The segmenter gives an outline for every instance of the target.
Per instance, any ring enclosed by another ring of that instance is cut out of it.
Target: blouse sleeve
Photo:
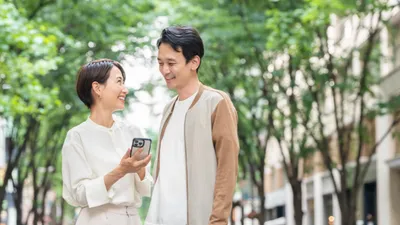
[[[150,197],[151,193],[151,188],[153,181],[152,177],[150,174],[149,170],[149,166],[146,166],[145,176],[143,180],[142,181],[136,172],[134,176],[136,191],[142,196]]]
[[[77,207],[87,207],[91,208],[109,203],[114,195],[114,191],[112,187],[107,192],[104,180],[104,176],[97,177],[92,171],[85,157],[84,150],[78,133],[71,131],[68,132],[62,150],[62,167],[63,189],[63,198],[71,205]]]

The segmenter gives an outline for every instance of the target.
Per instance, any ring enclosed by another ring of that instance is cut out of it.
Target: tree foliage
[[[35,224],[44,219],[45,200],[49,190],[55,190],[57,194],[56,204],[60,205],[62,209],[67,208],[61,196],[60,150],[67,130],[81,122],[87,117],[88,111],[75,94],[75,78],[77,71],[81,65],[95,58],[108,58],[123,61],[126,55],[134,53],[140,47],[150,42],[145,37],[148,28],[145,24],[150,24],[152,5],[151,1],[141,1],[129,2],[116,0],[112,1],[70,1],[66,0],[56,1],[41,0],[37,1],[17,0],[15,1],[0,1],[0,78],[0,116],[8,121],[7,132],[8,136],[7,155],[7,164],[4,178],[0,188],[0,199],[3,203],[7,183],[11,181],[16,192],[12,193],[17,210],[17,224],[23,224],[30,220]],[[23,187],[28,182],[33,190],[33,199],[22,199]],[[22,217],[22,201],[32,201],[32,209],[27,217]],[[52,218],[62,221],[64,216],[64,210],[60,218]]]
[[[12,195],[18,206],[24,201],[32,201],[33,205],[29,218],[35,222],[43,220],[44,199],[49,190],[57,190],[57,203],[64,209],[66,205],[61,199],[60,149],[67,130],[85,119],[88,111],[76,96],[74,88],[75,76],[79,66],[94,58],[128,59],[142,48],[156,50],[152,39],[165,18],[170,25],[191,25],[199,30],[204,41],[206,49],[199,75],[203,83],[225,91],[230,95],[239,115],[240,163],[240,179],[249,181],[255,187],[260,204],[254,210],[260,223],[266,222],[264,174],[267,154],[265,150],[275,146],[270,144],[277,140],[281,160],[294,195],[293,204],[296,224],[301,224],[303,214],[301,204],[301,182],[311,157],[315,154],[322,154],[324,168],[329,171],[342,213],[343,224],[354,224],[357,197],[373,155],[381,141],[374,138],[372,122],[377,116],[398,110],[398,98],[392,98],[388,103],[377,90],[380,80],[379,62],[382,57],[379,50],[379,34],[391,18],[384,12],[390,11],[392,7],[381,1],[308,0],[296,1],[245,1],[241,0],[201,1],[154,1],[138,0],[131,2],[120,0],[99,0],[85,1],[63,0],[18,0],[10,1],[0,0],[0,117],[7,119],[7,165],[0,188],[0,200],[4,200],[6,183],[11,182],[15,190]],[[22,199],[25,181],[29,181],[34,193],[33,199]],[[149,83],[140,88],[152,94],[159,83]],[[348,23],[352,24],[350,39],[343,26]],[[27,220],[18,208],[18,219],[23,225]],[[348,162],[355,162],[355,168],[347,167]],[[369,158],[366,163],[362,162],[362,156]],[[339,174],[338,179],[334,179],[335,172]],[[396,117],[393,126],[400,121]]]

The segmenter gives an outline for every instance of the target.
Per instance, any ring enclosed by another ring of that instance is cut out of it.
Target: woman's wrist
[[[125,176],[126,173],[124,171],[121,166],[118,166],[109,173],[108,174],[104,176],[104,181],[106,188],[107,192],[111,187],[114,183],[115,183],[120,179]]]
[[[141,180],[143,180],[145,176],[146,171],[145,168],[146,167],[144,167],[140,169],[137,173],[139,176]]]
[[[123,166],[118,165],[114,170],[115,175],[119,177],[117,178],[121,178],[123,177],[128,173],[121,167]]]

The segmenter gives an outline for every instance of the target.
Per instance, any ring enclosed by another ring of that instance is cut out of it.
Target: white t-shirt
[[[182,101],[177,101],[175,104],[174,110],[167,126],[160,146],[160,169],[156,183],[153,191],[152,198],[145,225],[183,225],[187,224],[187,213],[186,180],[185,152],[184,129],[185,115],[197,93],[195,93],[190,97]]]

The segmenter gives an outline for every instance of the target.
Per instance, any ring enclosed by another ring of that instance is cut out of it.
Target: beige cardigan
[[[185,121],[185,133],[184,131],[185,142],[187,193],[187,225],[227,225],[232,205],[232,200],[236,184],[238,169],[238,162],[239,144],[237,132],[237,113],[228,95],[221,91],[210,88],[201,84],[199,90],[186,114]],[[164,110],[160,129],[160,133],[155,164],[154,176],[156,181],[160,168],[160,144],[164,135],[165,130],[173,111],[176,101],[179,97],[175,96],[166,106]]]

